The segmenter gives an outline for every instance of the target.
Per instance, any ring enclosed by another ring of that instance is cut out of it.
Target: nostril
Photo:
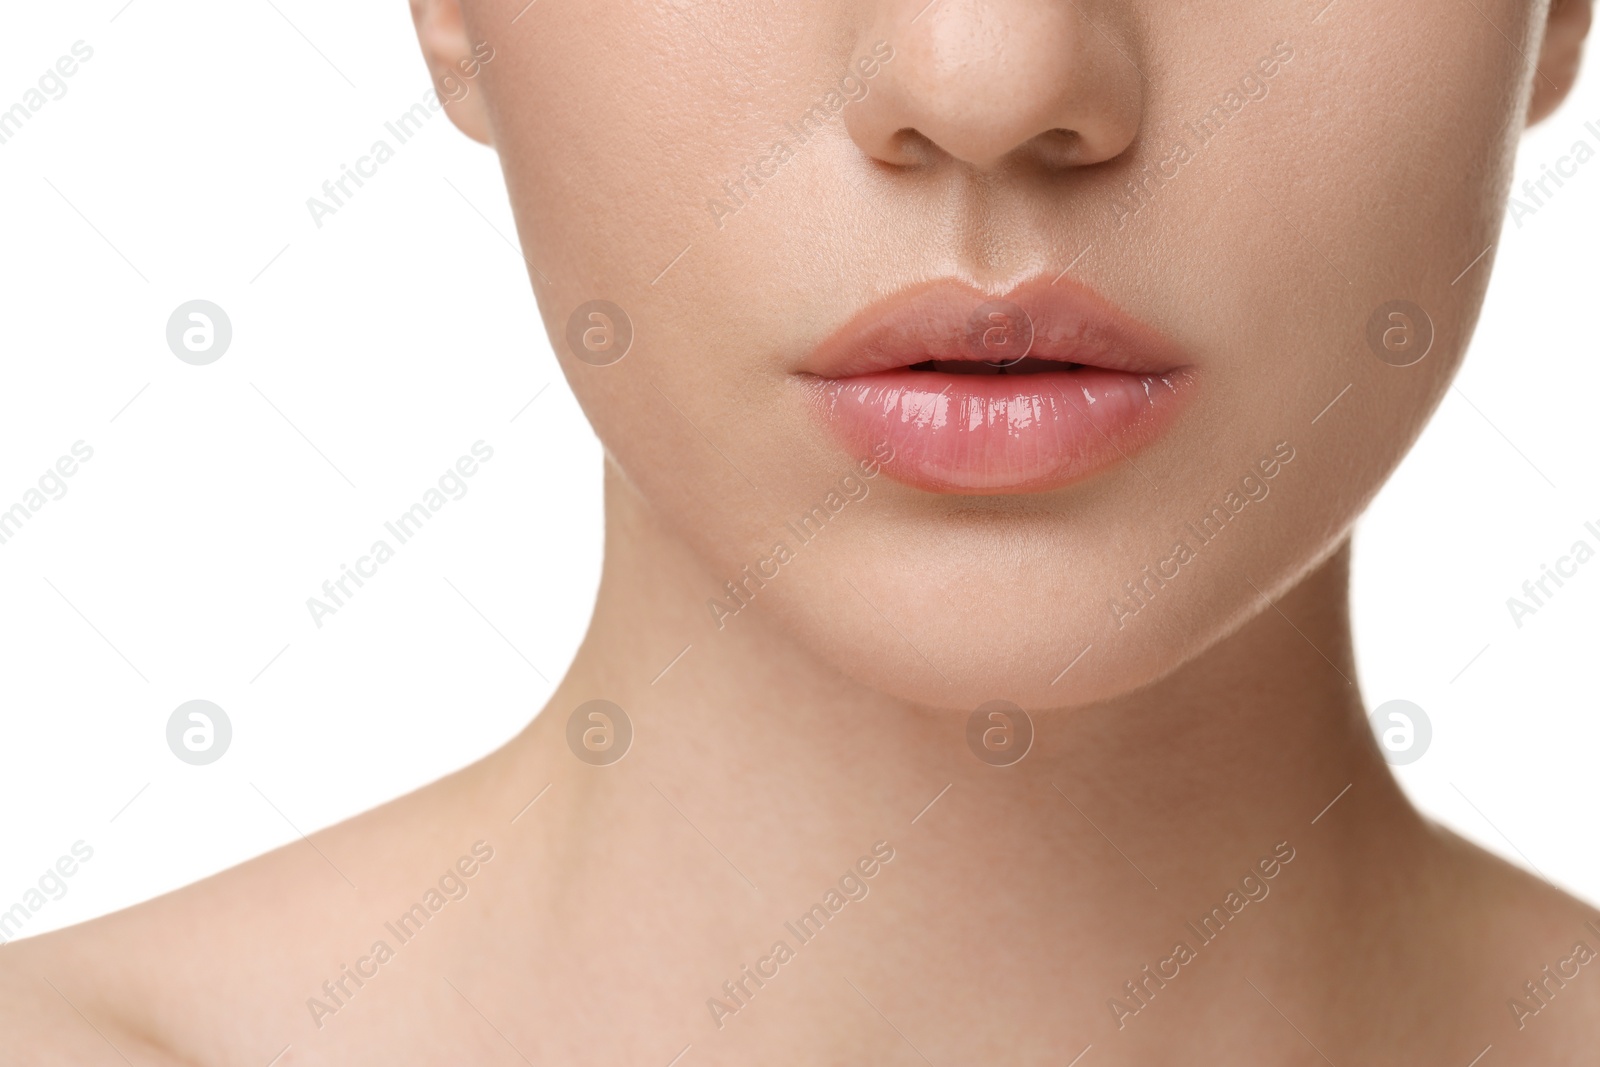
[[[1053,128],[1035,138],[1031,146],[1040,161],[1045,167],[1053,169],[1071,167],[1083,162],[1085,148],[1082,136],[1077,131],[1063,128]]]
[[[1137,66],[1140,39],[1132,5],[1110,0],[1073,0],[1069,3],[1044,3],[1039,0],[954,0],[930,5],[913,26],[905,24],[927,0],[905,0],[913,6],[893,27],[895,61],[882,64],[870,94],[844,112],[849,133],[871,159],[903,169],[941,169],[955,163],[970,171],[1059,171],[1091,166],[1119,156],[1135,140],[1143,118],[1145,90]],[[1084,7],[1100,9],[1092,22]]]
[[[984,165],[1002,165],[1006,163],[1040,167],[1047,170],[1069,169],[1096,161],[1083,134],[1076,130],[1063,127],[1055,127],[1042,132]],[[914,127],[907,126],[896,130],[881,147],[877,157],[880,163],[897,168],[913,169],[929,167],[947,160],[951,155],[936,140]]]
[[[896,131],[889,139],[883,162],[902,167],[924,166],[935,162],[943,153],[933,141],[915,128],[905,127]]]

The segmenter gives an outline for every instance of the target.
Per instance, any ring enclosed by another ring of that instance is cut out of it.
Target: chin
[[[1152,684],[1222,636],[1230,618],[1247,608],[1242,599],[1222,614],[1201,599],[1210,589],[1197,581],[1192,591],[1171,590],[1168,602],[1147,608],[1142,619],[1129,617],[1119,630],[1108,606],[1111,584],[1098,575],[1130,571],[1127,558],[1098,562],[1061,554],[1054,544],[1024,546],[937,536],[933,533],[909,546],[903,534],[884,540],[897,546],[893,554],[837,550],[768,598],[763,624],[855,682],[878,693],[924,707],[968,712],[991,700],[1007,700],[1033,711],[1102,703]]]

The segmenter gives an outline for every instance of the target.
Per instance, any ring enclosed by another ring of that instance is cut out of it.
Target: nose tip
[[[1143,80],[1131,57],[1136,42],[1112,12],[1087,10],[1094,0],[940,0],[918,13],[925,0],[888,4],[875,35],[890,41],[897,55],[873,93],[846,114],[850,134],[866,154],[887,163],[911,167],[947,158],[988,171],[1022,158],[1052,168],[1090,165],[1117,157],[1135,140],[1143,108]]]

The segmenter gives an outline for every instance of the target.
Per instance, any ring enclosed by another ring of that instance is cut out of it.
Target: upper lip
[[[1006,303],[1021,311],[1031,324],[1034,339],[1027,355],[1033,359],[1084,365],[1136,375],[1163,375],[1187,366],[1188,361],[1175,344],[1154,329],[1117,308],[1088,288],[1066,280],[1053,283],[1041,276],[998,295],[954,279],[940,280],[902,291],[867,306],[827,337],[796,369],[824,379],[842,379],[906,368],[927,361],[984,361],[985,352],[967,340],[973,314],[986,303]]]

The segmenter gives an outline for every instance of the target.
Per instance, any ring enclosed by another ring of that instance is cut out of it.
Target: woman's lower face
[[[1204,5],[1004,0],[655,4],[464,0],[465,33],[494,52],[475,75],[490,138],[501,157],[545,326],[624,486],[703,562],[707,623],[721,629],[753,602],[810,653],[884,694],[935,706],[969,708],[1001,695],[1035,708],[1104,700],[1154,681],[1205,649],[1326,557],[1414,439],[1457,369],[1482,297],[1544,21],[1539,5],[1502,0],[1476,4],[1223,0]]]

